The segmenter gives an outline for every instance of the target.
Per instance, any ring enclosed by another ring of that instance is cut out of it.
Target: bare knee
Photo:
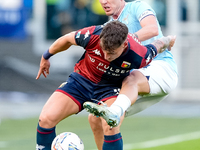
[[[102,129],[102,125],[101,120],[99,117],[94,116],[91,114],[88,115],[88,120],[90,124],[91,128],[93,131],[96,130]]]
[[[53,117],[47,114],[41,114],[39,118],[39,123],[40,127],[45,128],[51,128],[55,126],[56,126],[57,122],[56,120],[52,118]]]

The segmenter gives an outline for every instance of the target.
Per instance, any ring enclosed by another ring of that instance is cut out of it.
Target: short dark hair
[[[108,23],[104,26],[102,31],[100,35],[101,42],[101,46],[103,50],[110,51],[111,51],[117,48],[126,40],[128,33],[128,29],[126,25],[118,21],[112,21]]]

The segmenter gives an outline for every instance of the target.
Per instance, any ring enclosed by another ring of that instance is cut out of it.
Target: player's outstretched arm
[[[68,49],[71,45],[76,45],[75,38],[75,32],[70,32],[72,33],[69,33],[59,38],[51,45],[49,49],[49,53],[53,54],[53,55],[62,51],[64,51]]]
[[[171,50],[171,49],[173,46],[175,42],[176,38],[176,36],[168,35],[170,36],[159,38],[161,39],[158,39],[151,43],[152,44],[157,48],[158,53],[160,53],[166,50],[166,49]]]
[[[39,79],[42,74],[46,78],[49,73],[50,63],[49,58],[55,54],[60,52],[63,51],[67,50],[71,45],[76,45],[75,38],[75,32],[71,32],[71,33],[65,35],[56,40],[44,54],[42,55],[40,63],[40,66],[36,79]]]

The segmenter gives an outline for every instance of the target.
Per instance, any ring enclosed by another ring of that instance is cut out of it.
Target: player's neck
[[[128,50],[128,44],[124,49],[121,55],[122,56],[126,54]]]
[[[118,9],[116,14],[113,14],[112,18],[114,19],[112,20],[118,20],[118,19],[120,16],[126,4],[126,2],[124,0],[121,5],[122,6],[118,8],[120,9]]]

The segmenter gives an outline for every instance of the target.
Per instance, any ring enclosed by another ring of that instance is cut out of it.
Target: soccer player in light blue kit
[[[178,79],[177,72],[177,67],[171,52],[167,50],[164,52],[156,56],[152,62],[148,66],[141,69],[133,70],[127,78],[123,82],[121,90],[116,100],[112,105],[107,102],[108,107],[104,105],[98,105],[91,103],[85,103],[84,105],[85,109],[94,115],[89,114],[89,119],[90,125],[94,135],[95,141],[99,150],[122,150],[123,148],[122,136],[121,136],[119,128],[124,116],[129,116],[141,111],[153,104],[156,103],[164,98],[176,87]],[[142,1],[138,0],[131,2],[126,3],[124,0],[99,0],[104,10],[108,16],[111,16],[111,20],[118,20],[122,22],[127,25],[130,33],[137,37],[142,43],[144,45],[148,44],[157,39],[163,36],[163,35],[156,17],[154,10],[146,3]],[[106,124],[108,124],[113,127],[112,130],[109,130],[110,127]],[[93,115],[99,116],[103,118],[98,118],[94,116]],[[106,136],[104,135],[105,131],[108,131]],[[119,121],[121,116],[121,122]]]

